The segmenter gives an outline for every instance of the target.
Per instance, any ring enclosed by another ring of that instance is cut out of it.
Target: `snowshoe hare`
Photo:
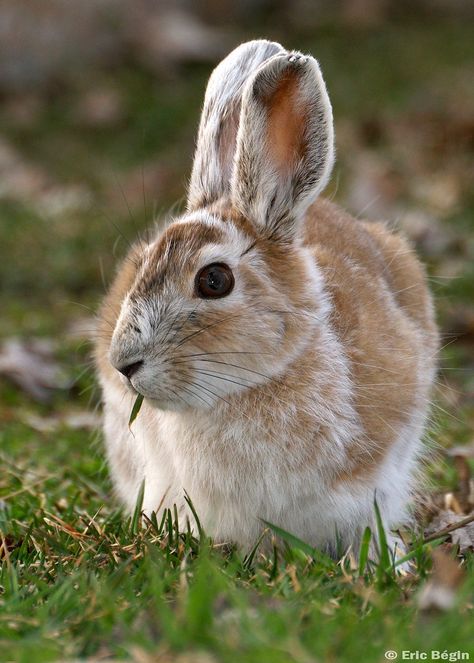
[[[435,364],[437,336],[432,303],[422,267],[405,240],[391,233],[383,224],[359,221],[319,195],[330,175],[334,159],[333,113],[317,60],[261,39],[237,47],[212,73],[205,97],[185,213],[154,233],[149,242],[138,241],[120,267],[102,308],[96,353],[105,411],[105,438],[110,469],[118,497],[132,511],[143,480],[145,512],[176,506],[179,514],[195,523],[184,496],[190,497],[205,531],[219,541],[252,546],[267,520],[333,555],[337,543],[356,549],[365,526],[374,524],[374,494],[387,529],[403,522],[414,487]],[[142,408],[129,428],[129,417],[138,393],[144,397]]]

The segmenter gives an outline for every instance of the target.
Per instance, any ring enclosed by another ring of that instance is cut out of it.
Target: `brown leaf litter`
[[[64,389],[71,385],[63,369],[54,357],[55,349],[55,344],[47,339],[40,339],[22,340],[18,338],[8,338],[0,347],[0,375],[9,379],[34,399],[40,402],[48,402],[55,390]]]

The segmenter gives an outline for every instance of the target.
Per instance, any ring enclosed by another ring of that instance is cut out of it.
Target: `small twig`
[[[445,536],[453,531],[464,527],[474,521],[474,513],[461,520],[456,523],[454,523],[439,531],[424,538],[422,543],[424,544],[442,537]]]
[[[5,559],[6,565],[9,570],[11,569],[11,564],[9,552],[8,548],[7,543],[4,536],[2,531],[0,531],[0,539],[1,543],[0,548],[0,553],[2,553],[2,557]]]
[[[21,494],[25,492],[31,492],[32,488],[48,480],[55,475],[49,475],[40,479],[39,479],[28,486],[24,486],[24,487],[13,492],[9,493],[5,495],[0,495],[0,499],[6,501]]]

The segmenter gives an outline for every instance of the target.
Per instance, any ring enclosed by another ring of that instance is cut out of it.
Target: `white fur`
[[[215,69],[208,83],[198,135],[197,145],[189,189],[188,200],[188,209],[195,209],[215,200],[225,192],[229,187],[234,149],[230,149],[224,158],[218,140],[234,121],[238,124],[243,88],[249,77],[260,65],[278,52],[285,52],[280,44],[263,40],[255,40],[241,45],[230,53]],[[231,127],[228,138],[230,142],[235,141],[236,127]]]

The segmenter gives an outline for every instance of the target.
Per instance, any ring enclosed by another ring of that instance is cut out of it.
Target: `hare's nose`
[[[143,360],[140,360],[133,363],[118,368],[119,372],[123,374],[126,378],[130,380],[131,378],[136,372],[143,364]]]

